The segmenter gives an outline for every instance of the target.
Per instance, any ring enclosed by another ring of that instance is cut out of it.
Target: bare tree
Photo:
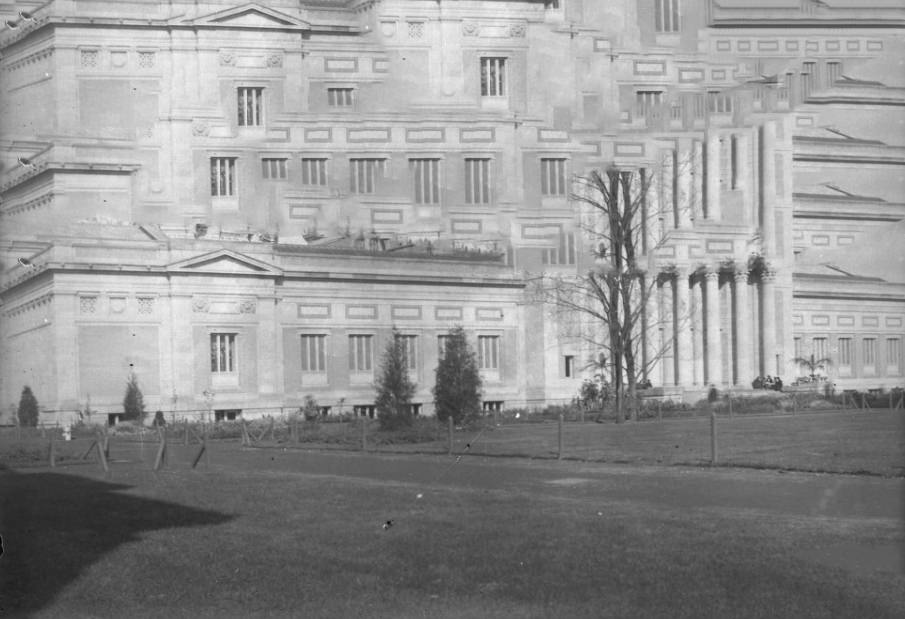
[[[654,345],[649,340],[656,328],[658,319],[649,307],[658,283],[658,266],[655,259],[656,250],[666,242],[669,236],[667,226],[661,225],[663,214],[651,195],[654,177],[650,169],[628,170],[611,167],[604,171],[596,170],[575,179],[571,200],[584,208],[579,225],[593,242],[593,265],[579,273],[543,278],[544,298],[559,315],[582,316],[586,325],[578,336],[595,349],[595,358],[606,359],[618,423],[624,420],[627,405],[631,406],[632,417],[637,418],[637,385],[670,347],[671,340]],[[679,199],[669,199],[670,208],[678,217]]]

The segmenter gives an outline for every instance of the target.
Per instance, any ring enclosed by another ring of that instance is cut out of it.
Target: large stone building
[[[567,400],[575,396],[593,351],[528,292],[539,273],[568,274],[587,267],[596,240],[584,233],[570,190],[570,178],[609,165],[641,171],[653,180],[646,216],[652,267],[659,275],[645,339],[648,378],[674,397],[696,398],[709,385],[744,390],[761,373],[792,379],[802,372],[793,359],[812,354],[833,358],[830,376],[839,388],[888,388],[902,384],[905,284],[901,250],[905,156],[905,100],[901,72],[905,12],[895,0],[722,0],[718,3],[671,0],[291,0],[238,4],[227,0],[146,2],[119,0],[0,1],[0,196],[1,404],[6,410],[29,383],[46,409],[117,411],[129,372],[136,372],[152,411],[218,410],[220,416],[298,406],[309,393],[323,406],[366,413],[373,404],[373,375],[392,325],[402,331],[419,388],[416,401],[427,412],[441,335],[455,323],[467,328],[484,374],[487,408]]]

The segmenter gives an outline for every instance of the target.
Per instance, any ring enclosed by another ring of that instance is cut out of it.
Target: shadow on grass
[[[122,494],[129,486],[82,477],[48,472],[20,474],[0,465],[0,531],[3,553],[0,557],[0,616],[28,615],[50,603],[59,592],[93,564],[122,544],[138,540],[143,532],[167,528],[217,525],[227,521],[232,517],[217,512],[200,510],[172,503]]]

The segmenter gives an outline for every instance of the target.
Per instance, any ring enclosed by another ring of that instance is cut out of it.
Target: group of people
[[[782,391],[783,383],[781,378],[768,375],[766,376],[757,376],[752,383],[752,387],[755,389],[765,389],[769,390]]]

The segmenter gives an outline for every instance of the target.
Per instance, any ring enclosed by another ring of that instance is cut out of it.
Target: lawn
[[[96,463],[0,471],[0,529],[6,554],[0,561],[0,615],[45,617],[477,617],[721,617],[897,617],[905,602],[905,574],[900,564],[882,567],[880,559],[905,542],[896,496],[902,493],[902,480],[755,471],[629,467],[597,464],[424,456],[387,456],[252,449],[221,443],[195,471],[187,466],[192,448],[175,448],[166,469],[156,474],[125,447],[112,453],[111,475],[104,477]],[[858,505],[841,498],[836,511],[794,507],[812,492],[824,496],[823,483],[839,492],[876,490],[895,504],[890,510],[873,512],[875,500]],[[865,566],[840,564],[840,547],[867,554]],[[791,509],[770,502],[779,496],[796,501]],[[707,500],[696,503],[684,488],[696,488]]]

